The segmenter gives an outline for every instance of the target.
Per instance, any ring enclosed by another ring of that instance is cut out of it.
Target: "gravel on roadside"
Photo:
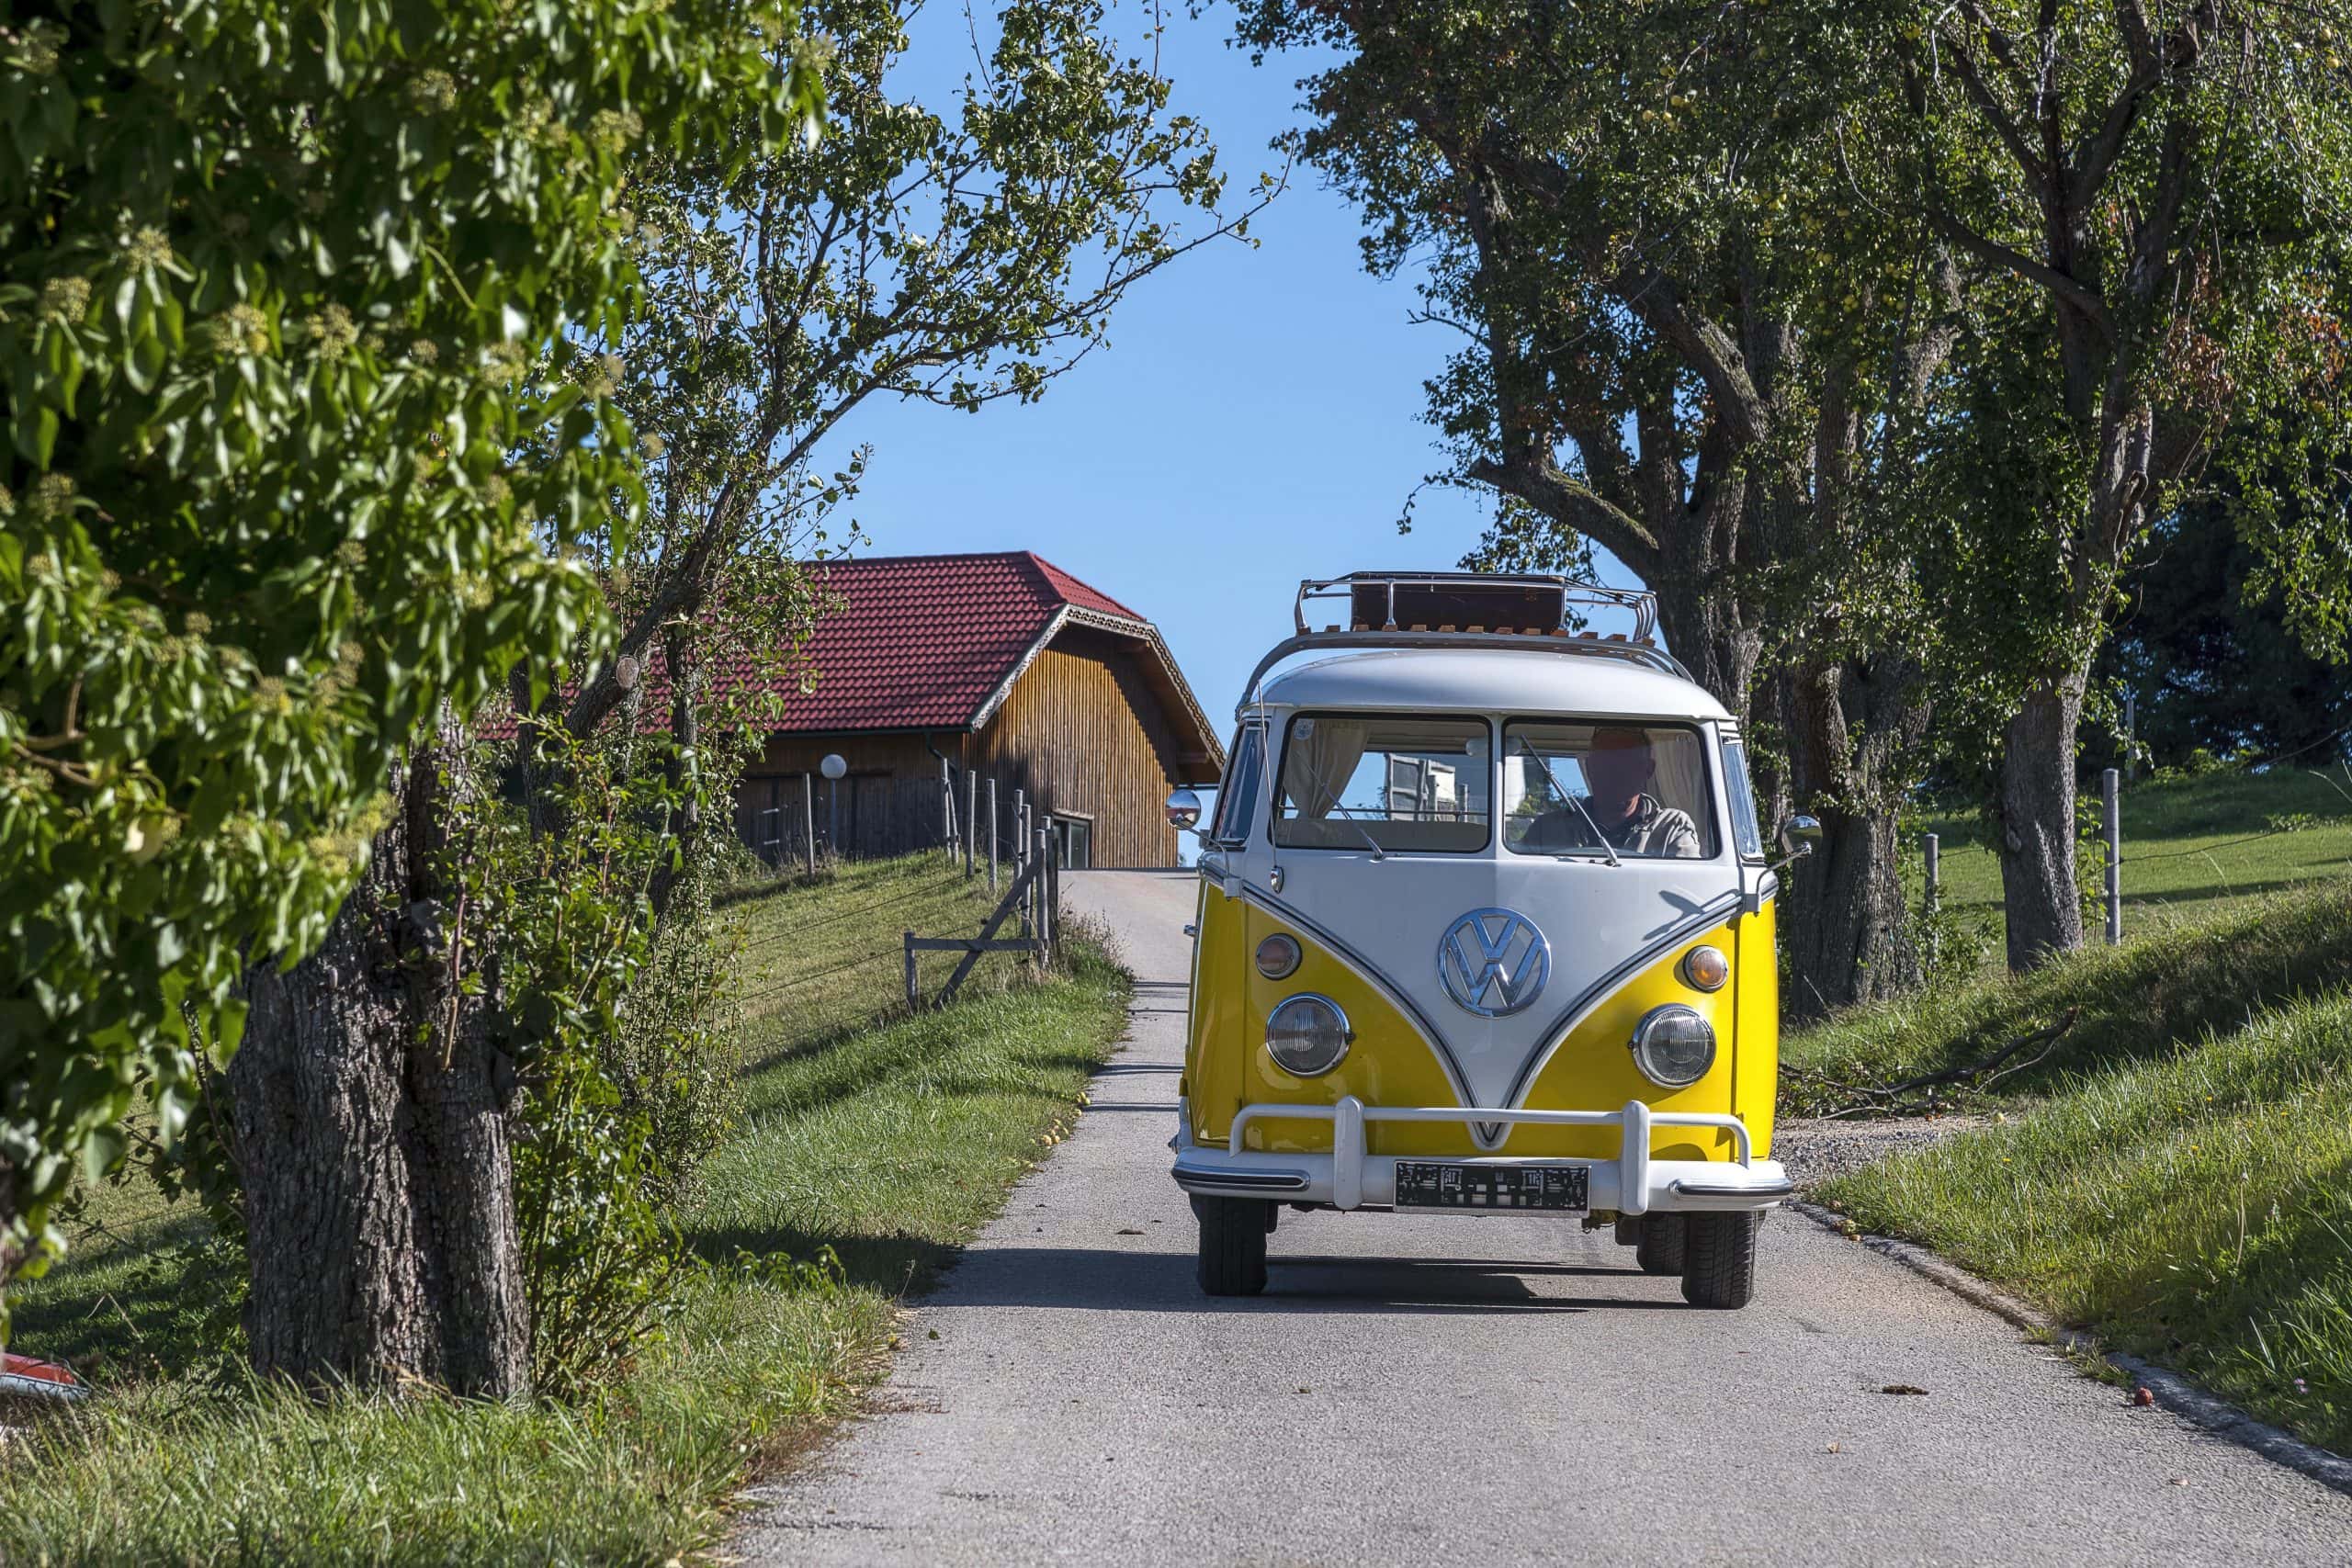
[[[1950,1115],[1869,1120],[1829,1120],[1792,1118],[1777,1122],[1772,1134],[1772,1152],[1802,1190],[1826,1179],[1854,1171],[1893,1154],[1928,1147],[1953,1134],[1983,1124],[1986,1119],[1979,1115]]]

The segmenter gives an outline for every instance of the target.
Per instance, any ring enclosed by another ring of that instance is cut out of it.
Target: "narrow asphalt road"
[[[1737,1314],[1687,1309],[1673,1280],[1644,1277],[1603,1232],[1524,1216],[1283,1214],[1264,1298],[1211,1302],[1193,1287],[1192,1215],[1165,1173],[1182,1052],[1194,883],[1177,874],[1092,873],[1069,878],[1069,901],[1110,921],[1138,979],[1130,1042],[1098,1077],[1092,1109],[914,1315],[904,1355],[866,1417],[806,1472],[768,1490],[738,1548],[751,1561],[797,1563],[1694,1563],[2346,1564],[2352,1562],[2352,1499],[2080,1374],[1993,1315],[1792,1214],[1776,1215],[1762,1233],[1758,1302]]]

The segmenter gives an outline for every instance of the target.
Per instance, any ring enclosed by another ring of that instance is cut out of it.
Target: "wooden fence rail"
[[[904,931],[904,982],[909,1009],[922,1011],[926,1005],[919,988],[918,954],[922,952],[959,952],[964,956],[929,1006],[945,1006],[985,953],[1017,952],[1033,954],[1042,961],[1050,958],[1050,916],[1046,913],[1045,897],[1057,884],[1049,856],[1035,854],[974,938],[922,938],[910,930]],[[1022,915],[1025,932],[1018,938],[996,939],[997,930],[1018,910]]]

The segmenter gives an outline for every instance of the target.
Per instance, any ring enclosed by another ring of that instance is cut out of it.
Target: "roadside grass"
[[[1999,1084],[1999,1096],[2032,1095],[2096,1070],[2170,1053],[2215,1031],[2232,1031],[2268,1008],[2352,987],[2352,877],[2340,873],[2303,888],[2240,901],[2223,917],[2141,936],[2117,948],[2091,947],[2021,977],[1996,975],[1839,1014],[1790,1039],[1784,1046],[1783,1111],[1790,1115],[1819,1114],[1853,1098],[1818,1081],[1887,1083],[1984,1059],[2007,1043],[2058,1022],[2073,1009],[2077,1015],[2040,1066],[2020,1070]]]
[[[2304,767],[2290,762],[2259,773],[2235,772],[2124,784],[2120,797],[2124,926],[2128,937],[2168,931],[2240,912],[2271,893],[2352,869],[2352,764]],[[1998,860],[1984,820],[1972,815],[1930,818],[1917,826],[1939,835],[1941,905],[1958,922],[1984,931],[1991,961],[2001,952],[2001,885]]]
[[[925,1283],[1068,1125],[1123,1028],[1127,981],[1097,934],[1073,927],[1061,969],[1039,980],[1011,956],[990,956],[953,1008],[911,1017],[903,1012],[899,933],[968,934],[987,910],[985,886],[930,855],[845,866],[828,882],[763,888],[729,903],[742,928],[744,1120],[707,1164],[679,1221],[683,1240],[708,1263],[661,1337],[580,1404],[503,1406],[433,1398],[311,1400],[251,1384],[220,1347],[232,1272],[188,1205],[169,1203],[141,1178],[91,1192],[70,1261],[18,1295],[14,1348],[75,1360],[101,1394],[71,1416],[0,1409],[28,1430],[0,1447],[0,1562],[662,1562],[713,1547],[741,1486],[790,1461],[854,1405],[888,1355],[900,1291]],[[927,994],[953,963],[925,963]]]
[[[2340,1452],[2352,1453],[2352,993],[2263,1010],[2239,1027],[2176,1038],[2153,1057],[2070,1077],[2021,1119],[1982,1128],[1826,1181],[1815,1194],[1871,1231],[1909,1237],[2035,1302],[2064,1322],[2088,1326],[2108,1345],[2166,1363],[2264,1418]]]
[[[1813,1193],[1865,1229],[1916,1240],[2117,1348],[2168,1364],[2259,1416],[2325,1446],[2352,1452],[2352,877],[2336,875],[2301,889],[2236,901],[2222,917],[2081,952],[2023,977],[1991,976],[1836,1017],[1786,1042],[1783,1113],[1821,1114],[1860,1099],[1835,1084],[1890,1083],[1976,1061],[2073,1015],[2043,1062],[1982,1090],[1943,1090],[1945,1105],[1997,1113],[1994,1121],[1825,1181]]]

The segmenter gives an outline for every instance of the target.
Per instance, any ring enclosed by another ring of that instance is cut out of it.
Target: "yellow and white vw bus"
[[[1213,819],[1204,828],[1190,1029],[1172,1172],[1199,1217],[1199,1283],[1209,1295],[1255,1294],[1266,1286],[1268,1241],[1281,1209],[1550,1213],[1614,1224],[1644,1269],[1678,1274],[1692,1304],[1731,1309],[1750,1299],[1758,1224],[1792,1188],[1770,1152],[1777,1073],[1776,872],[1759,830],[1740,736],[1726,711],[1652,641],[1654,599],[1558,578],[1362,573],[1301,585],[1295,627],[1252,671]],[[1571,630],[1589,615],[1631,615],[1627,634]],[[1200,803],[1182,791],[1169,801],[1170,820],[1193,827]],[[1335,601],[1347,618],[1308,629]]]

